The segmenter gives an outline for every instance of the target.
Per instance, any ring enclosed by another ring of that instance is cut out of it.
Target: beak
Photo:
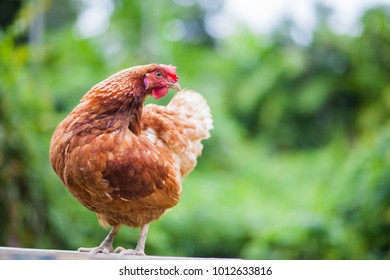
[[[168,87],[176,90],[179,91],[181,90],[180,84],[177,82],[173,83],[167,83]]]

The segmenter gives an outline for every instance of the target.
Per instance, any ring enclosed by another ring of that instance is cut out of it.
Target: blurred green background
[[[154,62],[177,65],[182,87],[195,89],[204,95],[212,108],[215,125],[211,139],[204,142],[204,152],[196,168],[184,181],[182,201],[160,220],[151,225],[146,247],[146,254],[181,256],[234,257],[249,259],[390,259],[390,6],[378,6],[365,11],[357,23],[361,29],[355,34],[343,34],[332,30],[328,20],[332,15],[332,10],[321,4],[316,4],[316,24],[311,37],[303,43],[294,40],[294,31],[298,28],[293,20],[286,18],[269,34],[258,35],[242,24],[235,31],[221,36],[208,31],[207,18],[222,9],[224,1],[185,1],[140,1],[106,0],[105,14],[98,14],[85,6],[92,1],[41,0],[29,1],[6,0],[1,2],[0,25],[0,246],[66,249],[98,245],[107,233],[98,223],[95,214],[84,208],[71,196],[53,172],[48,159],[49,142],[55,128],[91,86],[117,71],[130,66]],[[114,246],[134,247],[138,237],[138,230],[122,228]],[[86,22],[104,16],[103,31],[97,34],[88,31]],[[161,102],[169,102],[171,94]]]

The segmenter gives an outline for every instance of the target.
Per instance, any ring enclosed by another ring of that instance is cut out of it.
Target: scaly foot
[[[110,232],[104,240],[98,247],[92,248],[82,248],[82,247],[77,250],[80,252],[86,252],[92,254],[92,255],[100,253],[107,254],[114,252],[113,246],[112,246],[114,238],[118,232],[120,227],[120,225],[116,225],[115,227],[114,225]]]
[[[114,252],[115,253],[119,253],[119,255],[123,255],[121,256],[128,255],[145,256],[144,250],[138,249],[134,250],[130,249],[126,249],[122,247],[117,247]]]
[[[89,253],[93,255],[100,253],[107,254],[114,252],[113,247],[111,246],[104,246],[100,245],[100,246],[92,248],[84,248],[82,247],[78,249],[78,252],[85,252]]]

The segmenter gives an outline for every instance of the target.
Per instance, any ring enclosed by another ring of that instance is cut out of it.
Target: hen
[[[87,208],[97,214],[100,225],[113,228],[102,243],[97,248],[78,248],[81,252],[100,253],[118,252],[122,254],[143,255],[149,223],[158,219],[170,208],[174,207],[178,202],[182,192],[181,181],[195,166],[197,158],[202,152],[201,140],[210,137],[209,130],[213,128],[210,110],[204,98],[198,93],[191,91],[180,91],[175,66],[151,64],[129,68],[114,74],[96,85],[82,98],[80,102],[58,126],[52,137],[50,147],[50,161],[54,170],[73,196]],[[113,240],[122,225],[140,229],[140,235],[135,250],[126,250],[120,247],[113,251]],[[157,99],[166,95],[170,87],[179,91],[166,106],[148,105],[144,106],[145,99],[150,95]]]

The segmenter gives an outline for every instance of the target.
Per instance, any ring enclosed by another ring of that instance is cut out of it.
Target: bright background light
[[[316,3],[324,4],[334,10],[334,14],[331,18],[330,26],[337,32],[354,34],[358,31],[357,20],[366,9],[381,4],[390,4],[390,0],[350,0],[346,1],[334,0],[299,0],[291,1],[287,0],[269,1],[245,0],[241,1],[235,0],[225,0],[223,14],[230,20],[237,22],[241,22],[248,26],[254,33],[270,33],[280,22],[286,16],[292,19],[298,26],[304,30],[312,30],[315,25],[315,7]]]

